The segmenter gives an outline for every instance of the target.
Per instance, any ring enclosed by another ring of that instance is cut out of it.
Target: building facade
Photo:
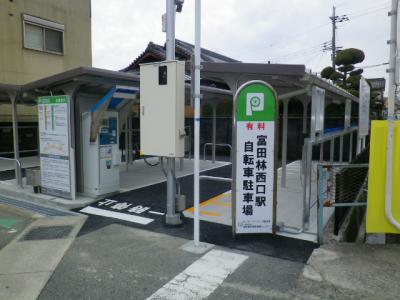
[[[91,39],[91,0],[0,0],[0,84],[24,84],[71,69],[82,66],[92,66]],[[38,151],[28,152],[37,149],[37,107],[18,104],[18,121],[20,125],[19,133],[20,137],[20,148],[27,156]],[[12,155],[13,148],[12,143],[11,105],[2,103],[0,107],[0,156],[8,154]]]
[[[91,48],[91,0],[1,0],[0,5],[0,83],[22,84],[80,66],[91,66],[92,61]]]

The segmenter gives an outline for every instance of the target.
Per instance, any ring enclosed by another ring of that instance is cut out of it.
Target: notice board
[[[39,97],[38,102],[39,133],[40,149],[41,184],[43,193],[45,194],[57,196],[69,199],[73,199],[71,173],[70,146],[71,138],[70,129],[69,96],[61,95],[63,96],[49,96]]]

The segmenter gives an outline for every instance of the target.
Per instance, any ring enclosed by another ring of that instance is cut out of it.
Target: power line
[[[315,54],[321,51],[332,51],[332,65],[335,69],[335,65],[334,63],[336,55],[337,50],[343,47],[336,46],[336,29],[343,26],[338,26],[337,23],[340,23],[344,25],[344,22],[359,18],[360,17],[380,11],[388,8],[387,1],[384,1],[387,3],[380,3],[376,5],[373,5],[351,13],[347,15],[341,15],[337,16],[335,12],[335,6],[333,9],[333,13],[331,17],[330,16],[332,27],[332,38],[330,42],[326,42],[313,46],[301,49],[278,56],[269,60],[279,60],[284,59],[290,56],[295,57],[302,55],[306,55]],[[310,31],[317,30],[329,25],[329,23],[326,23],[310,28],[304,32],[293,36],[296,39],[310,33]],[[286,40],[282,40],[268,46],[268,48],[272,48],[277,46],[288,41]],[[339,3],[340,6],[347,1],[343,1]],[[286,37],[286,39],[290,39],[290,37]],[[318,47],[322,47],[321,49],[317,49]]]
[[[321,43],[309,47],[300,49],[281,55],[275,57],[270,60],[277,60],[288,57],[289,56],[295,56],[302,55],[306,53],[311,53],[320,52],[325,43]]]
[[[277,63],[287,63],[296,59],[300,58],[304,59],[310,56],[311,55],[315,55],[320,53],[319,49],[318,51],[316,51],[305,53],[300,53],[296,55],[293,55],[277,59],[273,60],[272,61],[272,62]]]
[[[356,15],[351,16],[351,20],[357,19],[363,17],[376,13],[383,10],[389,9],[389,7],[387,6],[385,7],[384,7],[377,9],[369,11],[363,12],[365,13],[360,13]],[[347,25],[348,24],[342,24],[342,25],[338,27],[341,28]]]
[[[372,65],[363,66],[357,67],[359,68],[366,69],[380,67],[390,64],[387,62],[384,63]]]
[[[272,48],[280,45],[287,42],[287,40],[295,38],[296,40],[300,37],[310,34],[311,30],[312,31],[318,30],[322,28],[330,25],[330,23],[325,23],[306,29],[305,31],[299,32],[297,33],[299,34],[295,34],[288,36],[285,37],[285,40],[282,40],[275,43],[270,44],[268,47],[268,48]]]
[[[324,54],[325,53],[322,52],[318,53],[318,54],[311,57],[311,58],[304,62],[304,65],[306,65],[310,63],[312,61],[317,58],[319,58],[318,62],[320,61]]]
[[[351,3],[352,5],[352,2],[348,0],[345,0],[338,3],[333,4],[337,7],[343,8],[344,7],[348,7]],[[374,0],[375,3],[374,4],[372,7],[377,5],[381,5],[385,4],[389,5],[390,3],[390,1],[386,0],[380,1]],[[348,5],[343,5],[345,3]]]
[[[383,7],[383,3],[381,3],[377,5],[373,5],[362,10],[351,13],[347,15],[347,17],[351,17],[353,16],[358,17],[358,15],[364,13],[368,13],[372,10],[376,11],[379,10],[384,9],[389,7],[385,3]],[[289,39],[294,38],[298,39],[298,38],[308,34],[312,31],[317,30],[330,25],[331,23],[332,22],[328,23],[324,23],[307,29],[303,32],[302,33],[291,36],[286,37],[286,39]],[[267,48],[272,48],[277,46],[283,43],[287,42],[287,40],[283,40],[276,43],[270,44]],[[338,23],[344,22],[346,20],[342,20]],[[341,3],[348,2],[348,0],[346,1],[341,1],[343,2]]]
[[[319,70],[321,69],[321,61],[324,56],[324,54],[323,52],[319,59],[315,66],[316,66],[316,69]]]
[[[388,4],[383,5],[381,4],[379,5],[371,6],[358,11],[353,12],[349,14],[347,14],[351,17],[359,15],[373,11],[381,10],[382,9],[386,9],[390,7]]]
[[[312,51],[299,53],[295,55],[285,56],[287,57],[275,60],[275,63],[279,63],[282,62],[286,63],[294,61],[298,59],[300,59],[303,61],[315,56],[321,53],[321,50],[314,50]]]
[[[368,15],[384,10],[389,9],[389,7],[385,6],[387,7],[381,7],[383,8],[373,10],[371,11],[356,15],[352,16],[351,15],[352,20]]]

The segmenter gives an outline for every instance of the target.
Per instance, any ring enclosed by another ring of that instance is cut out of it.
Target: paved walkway
[[[193,254],[182,249],[188,243],[188,239],[150,231],[114,223],[107,223],[102,226],[88,230],[83,229],[78,237],[73,240],[83,221],[74,217],[59,217],[57,218],[41,218],[34,222],[25,231],[40,227],[75,224],[75,229],[65,238],[51,240],[42,238],[31,240],[22,237],[27,235],[22,233],[0,252],[0,299],[86,299],[227,299],[296,299],[300,300],[337,299],[398,299],[400,274],[400,245],[377,246],[352,244],[329,244],[315,250],[306,264],[301,262],[217,246],[202,254]]]
[[[398,299],[400,274],[400,249],[399,245],[387,246],[374,246],[351,244],[341,244],[327,245],[315,251],[307,264],[221,247],[215,247],[205,254],[194,254],[181,249],[189,240],[116,224],[112,224],[78,237],[63,259],[38,299],[203,299],[305,299],[309,300],[326,299]]]
[[[0,299],[15,300],[32,300],[36,299],[47,282],[83,224],[86,216],[81,215],[61,216],[40,214],[32,210],[19,209],[6,205],[0,205],[0,228],[5,228],[5,237],[0,229],[0,241],[2,246],[0,253]],[[11,232],[10,236],[7,235],[10,230]]]
[[[277,235],[313,242],[317,242],[317,204],[310,209],[310,226],[308,232],[298,233],[289,233],[295,228],[301,228],[302,224],[303,200],[303,187],[301,173],[301,161],[295,161],[287,164],[287,176],[286,178],[287,184],[285,188],[281,187],[281,179],[282,169],[278,167],[277,190],[277,224],[288,226],[289,230],[278,231]],[[230,190],[215,196],[201,203],[200,215],[200,219],[205,221],[228,225],[232,225],[232,194]],[[315,202],[317,191],[317,162],[314,162],[313,167],[311,189],[312,187],[311,199]],[[326,207],[324,210],[324,227],[334,211],[334,208]],[[184,211],[185,218],[194,218],[194,208],[191,207]],[[211,180],[206,183],[215,185],[216,183]]]
[[[335,243],[333,244],[325,245],[320,248],[315,250],[303,271],[300,277],[297,290],[299,294],[312,291],[313,295],[319,299],[344,299],[391,300],[399,299],[400,291],[400,245],[372,245],[341,243],[339,244]]]
[[[10,242],[31,223],[34,219],[31,214],[25,213],[23,210],[17,209],[13,207],[0,204],[0,250],[6,246]]]
[[[186,299],[291,299],[290,291],[294,292],[296,281],[304,265],[300,263],[241,251],[233,251],[227,248],[215,247],[206,254],[194,254],[181,249],[189,240],[120,225],[114,224],[78,237],[61,262],[61,263],[38,299]]]

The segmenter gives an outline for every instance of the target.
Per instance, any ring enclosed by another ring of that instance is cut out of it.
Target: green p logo
[[[264,93],[248,93],[246,96],[246,115],[248,116],[252,116],[254,111],[263,111],[264,109]]]

